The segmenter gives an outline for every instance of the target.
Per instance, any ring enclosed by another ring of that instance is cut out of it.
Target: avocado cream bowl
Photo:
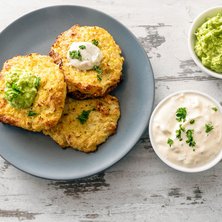
[[[171,94],[160,102],[156,107],[151,116],[149,124],[149,135],[151,144],[155,152],[160,159],[169,166],[179,171],[192,173],[204,171],[216,165],[222,158],[222,109],[219,103],[210,96],[198,91],[190,90],[188,91],[181,91]]]
[[[192,58],[202,71],[214,77],[222,79],[222,5],[217,7],[211,8],[203,12],[198,16],[194,20],[191,26],[188,36],[188,47]]]

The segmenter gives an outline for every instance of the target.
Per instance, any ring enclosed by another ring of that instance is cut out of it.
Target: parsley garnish
[[[208,133],[214,129],[213,125],[211,124],[213,123],[208,123],[210,124],[205,124],[205,132]]]
[[[86,46],[84,45],[80,45],[79,48],[83,50],[84,49],[86,49]]]
[[[216,107],[212,107],[212,111],[213,109],[216,113],[218,110],[218,108]]]
[[[28,114],[26,115],[31,116],[36,116],[38,114],[36,112],[32,111],[28,111]]]
[[[36,76],[35,83],[34,84],[37,89],[38,89],[38,86],[39,88],[41,78]]]
[[[71,59],[77,59],[81,61],[82,61],[82,56],[79,50],[72,50],[74,51],[70,51],[69,54]]]
[[[182,121],[185,122],[187,113],[187,111],[185,107],[181,107],[177,109],[176,114],[176,120],[180,122]]]
[[[167,143],[170,147],[172,146],[174,142],[173,141],[171,138],[168,138]]]
[[[103,71],[102,70],[99,66],[94,65],[93,67],[93,71],[94,69],[98,74],[97,73],[97,78],[100,82],[102,79],[101,75]]]
[[[94,65],[93,67],[93,71],[94,69],[98,74],[102,74],[102,69],[98,66]]]
[[[190,124],[194,124],[195,122],[195,120],[193,118],[191,121],[190,119]]]
[[[98,40],[94,39],[92,40],[92,44],[94,44],[96,46],[98,46],[99,43]]]
[[[81,122],[79,123],[84,124],[88,119],[89,115],[92,110],[83,110],[82,113],[76,118]]]
[[[185,128],[183,127],[182,127],[181,123],[178,130],[176,130],[176,138],[178,138],[180,142],[181,140],[182,142],[182,137],[181,136],[182,132],[185,132]]]
[[[97,74],[97,79],[100,81],[102,81],[102,78],[100,74]]]
[[[187,138],[186,142],[190,147],[194,147],[196,145],[196,141],[195,143],[193,136],[194,130],[192,129],[193,130],[190,129],[186,131],[186,134]],[[194,150],[195,152],[195,149]]]

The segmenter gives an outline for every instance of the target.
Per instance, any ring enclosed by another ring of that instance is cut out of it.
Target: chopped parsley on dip
[[[27,108],[31,107],[37,94],[38,89],[40,84],[40,77],[35,76],[30,73],[23,70],[12,70],[6,74],[5,77],[6,81],[5,94],[5,99],[9,102],[12,107],[19,108]]]
[[[196,39],[194,47],[195,52],[201,61],[204,66],[218,73],[222,73],[222,12],[220,13],[219,13],[215,16],[207,19],[207,21],[202,24],[196,31],[195,33]]]

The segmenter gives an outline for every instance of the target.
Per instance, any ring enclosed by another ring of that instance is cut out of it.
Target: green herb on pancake
[[[102,79],[101,75],[97,74],[97,79],[100,81],[102,81]]]
[[[36,116],[38,114],[36,112],[32,111],[28,111],[28,114],[26,115],[31,116]]]
[[[97,73],[97,78],[100,82],[102,80],[102,76],[101,76],[103,72],[101,68],[98,66],[94,65],[93,67],[93,71],[94,69],[98,74]]]
[[[92,40],[92,44],[94,44],[96,46],[98,46],[99,43],[98,40],[94,39]]]
[[[76,118],[81,122],[79,123],[83,124],[88,120],[89,116],[89,115],[92,110],[83,110],[82,113]]]

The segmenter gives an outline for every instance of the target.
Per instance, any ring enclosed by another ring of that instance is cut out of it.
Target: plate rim
[[[0,155],[4,160],[17,169],[23,172],[38,178],[56,181],[71,181],[75,180],[82,179],[101,173],[107,170],[115,164],[116,164],[122,159],[131,151],[132,151],[134,147],[141,137],[142,135],[145,131],[147,129],[154,105],[155,95],[155,81],[153,69],[151,63],[147,54],[143,46],[142,45],[133,33],[123,24],[113,17],[99,10],[89,7],[78,5],[68,4],[66,4],[62,5],[53,5],[36,9],[24,14],[13,21],[9,24],[0,32],[0,36],[6,32],[7,32],[8,28],[9,28],[17,22],[33,14],[33,13],[37,13],[41,11],[56,8],[63,8],[67,7],[80,8],[86,10],[92,11],[95,13],[101,14],[106,17],[114,21],[123,28],[126,29],[136,43],[140,46],[141,50],[145,57],[150,70],[151,70],[151,77],[153,89],[152,90],[152,94],[150,98],[151,99],[152,99],[150,107],[146,106],[146,118],[143,125],[141,125],[140,129],[138,132],[139,137],[133,141],[129,144],[129,148],[115,159],[114,159],[107,164],[106,164],[101,168],[92,172],[91,171],[80,176],[65,177],[66,176],[57,178],[59,177],[52,176],[50,177],[42,176],[39,174],[35,174],[22,168],[15,165],[9,161],[0,153]]]

